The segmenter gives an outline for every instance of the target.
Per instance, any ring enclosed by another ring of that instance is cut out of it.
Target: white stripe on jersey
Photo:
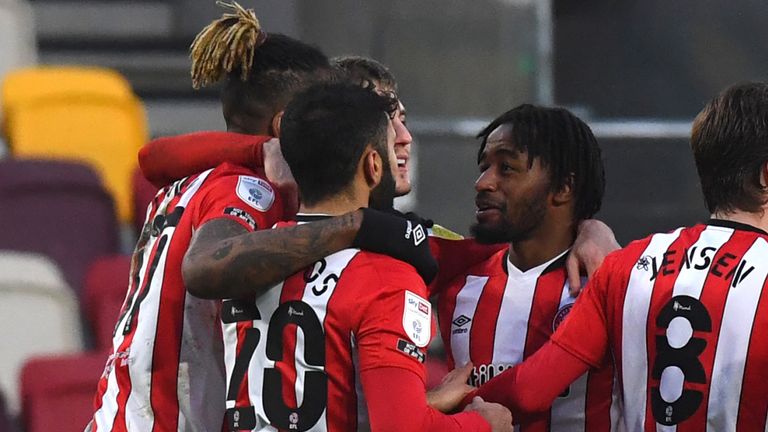
[[[734,430],[737,423],[745,363],[750,342],[751,333],[744,330],[752,327],[755,315],[765,280],[768,275],[768,265],[755,266],[753,273],[735,288],[731,288],[728,292],[716,350],[712,375],[713,379],[710,389],[708,405],[707,431],[725,431]],[[755,243],[743,256],[742,262],[753,263],[764,261],[768,255],[768,243],[760,237]],[[730,361],[737,358],[740,361]]]
[[[324,271],[319,273],[315,281],[307,284],[302,301],[310,306],[315,312],[324,330],[328,304],[333,294],[344,269],[360,250],[356,249],[345,249],[325,258],[327,265]],[[300,332],[301,339],[297,338],[295,362],[297,380],[296,391],[297,401],[303,400],[303,380],[306,373],[312,371],[324,372],[325,368],[309,365],[305,362],[304,352],[303,332]],[[309,431],[314,432],[324,432],[328,430],[327,421],[327,406],[318,421]],[[335,279],[328,279],[330,275],[336,275]]]
[[[470,361],[470,345],[469,341],[472,327],[474,323],[475,312],[482,292],[489,278],[486,276],[481,277],[468,275],[463,289],[461,289],[456,297],[456,303],[452,319],[462,316],[472,318],[465,333],[451,333],[451,354],[457,367],[462,366]]]
[[[553,403],[550,416],[550,432],[584,432],[586,416],[585,410],[586,404],[586,396],[589,371],[580,377],[569,386],[568,391],[568,397],[562,398],[558,397]],[[559,310],[566,306],[574,303],[576,298],[571,296],[569,292],[569,285],[567,279],[564,284],[558,309]],[[582,279],[582,284],[585,283],[586,279]]]
[[[627,431],[642,431],[644,427],[646,406],[647,370],[647,345],[646,341],[647,319],[654,282],[650,280],[648,271],[642,270],[636,266],[631,271],[623,308],[622,329],[622,379],[624,392],[623,396],[625,409],[625,416],[624,420]],[[683,228],[679,228],[672,233],[654,235],[641,256],[658,256],[665,252],[678,237]]]
[[[508,275],[496,324],[496,331],[494,341],[502,341],[502,343],[494,343],[492,362],[497,363],[517,364],[522,362],[527,338],[529,321],[538,279],[542,273],[557,257],[552,260],[523,272],[516,268],[511,262],[507,261]]]
[[[699,299],[709,272],[704,272],[696,269],[692,266],[688,267],[683,266],[679,271],[673,290],[672,296],[685,295]],[[700,250],[705,247],[712,247],[718,250],[730,239],[733,233],[732,229],[708,226],[700,235],[698,240],[688,250]],[[659,386],[661,394],[681,394],[683,387],[683,382],[678,375],[662,375]],[[680,327],[669,327],[666,333],[668,339],[678,340],[687,336],[681,334]],[[674,432],[678,429],[676,425],[666,426],[657,423],[657,432]]]

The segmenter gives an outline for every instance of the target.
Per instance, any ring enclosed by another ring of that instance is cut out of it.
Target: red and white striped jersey
[[[273,431],[277,430],[354,431],[358,426],[358,415],[364,418],[362,396],[359,374],[369,369],[391,367],[403,368],[414,372],[424,379],[425,349],[431,338],[431,305],[426,299],[426,287],[412,266],[390,257],[353,249],[346,249],[322,259],[303,272],[297,273],[255,300],[225,300],[222,306],[222,325],[225,343],[227,378],[227,416],[230,430]],[[297,219],[308,220],[300,214]]]
[[[505,370],[523,361],[545,344],[570,311],[575,300],[569,293],[565,265],[567,251],[547,262],[523,272],[516,268],[508,259],[508,251],[506,247],[484,262],[469,268],[465,274],[456,278],[440,291],[438,310],[441,333],[448,354],[449,366],[462,365],[472,360],[474,366],[470,384],[480,386]],[[611,364],[589,372],[573,383],[565,393],[555,401],[549,413],[533,419],[526,419],[515,429],[525,431],[611,431],[618,425],[619,407],[614,398],[614,376]]]
[[[624,405],[624,421],[629,431],[765,431],[768,412],[768,393],[765,388],[768,378],[768,234],[750,226],[726,221],[712,220],[707,224],[655,235],[634,243],[608,257],[583,292],[570,317],[553,338],[555,343],[591,365],[601,364],[612,356],[618,368]]]
[[[282,217],[282,204],[270,184],[247,169],[229,164],[223,164],[216,168],[181,180],[162,189],[150,205],[143,235],[133,257],[129,288],[113,337],[113,348],[98,386],[93,420],[89,426],[91,431],[172,432],[205,432],[221,430],[224,423],[224,399],[225,381],[219,309],[221,302],[198,299],[187,293],[182,281],[181,264],[195,230],[210,220],[224,217],[238,222],[249,230],[271,226]]]

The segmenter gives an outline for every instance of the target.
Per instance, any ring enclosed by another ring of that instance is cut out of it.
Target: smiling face
[[[551,196],[551,184],[547,170],[542,167],[538,158],[529,164],[528,152],[518,150],[512,140],[512,125],[503,124],[490,133],[479,161],[480,175],[475,184],[476,192],[476,222],[471,228],[472,233],[481,243],[494,243],[515,242],[528,239],[543,222],[547,213]]]
[[[397,165],[396,182],[396,196],[402,196],[408,194],[412,188],[409,176],[409,165],[411,146],[413,139],[406,125],[406,110],[402,102],[398,102],[398,108],[392,121],[395,132],[395,152]]]

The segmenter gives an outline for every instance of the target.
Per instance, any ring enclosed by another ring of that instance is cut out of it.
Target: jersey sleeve
[[[425,372],[426,348],[430,341],[432,332],[431,305],[425,297],[426,289],[423,281],[409,265],[393,260],[389,260],[386,269],[386,273],[377,274],[371,281],[372,285],[379,284],[379,288],[369,291],[373,294],[367,302],[367,307],[360,311],[361,317],[355,335],[358,346],[361,372],[384,367],[393,367],[405,369],[414,372],[425,382]]]
[[[243,135],[224,132],[200,132],[172,137],[162,137],[151,141],[139,150],[138,159],[143,175],[156,187],[162,187],[180,179],[219,165],[226,162],[249,167],[255,169],[263,167],[263,144],[272,137]]]
[[[552,342],[579,359],[593,367],[601,367],[604,363],[608,347],[609,332],[607,320],[607,290],[610,283],[611,261],[607,259],[589,281],[577,300],[567,318],[558,328],[551,338]]]
[[[282,218],[282,201],[269,182],[259,177],[243,174],[229,173],[218,177],[210,179],[203,184],[200,191],[195,197],[197,201],[192,220],[193,227],[197,228],[214,219],[225,218],[235,221],[250,231],[271,227]]]

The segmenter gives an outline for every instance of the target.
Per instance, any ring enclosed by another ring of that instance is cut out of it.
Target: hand
[[[453,370],[446,375],[438,386],[427,392],[427,399],[430,406],[444,413],[450,413],[456,409],[467,394],[476,388],[467,384],[472,371],[473,364],[470,362],[464,366]]]
[[[278,138],[273,138],[263,144],[264,170],[268,180],[275,186],[282,198],[284,209],[284,217],[291,218],[298,212],[299,204],[299,196],[298,187],[289,167],[282,154]]]
[[[513,419],[510,411],[502,405],[495,403],[490,403],[483,401],[483,399],[479,397],[475,397],[470,405],[465,408],[464,412],[476,412],[482,416],[491,426],[493,432],[512,432],[514,429],[512,423]]]
[[[598,220],[590,219],[581,222],[578,228],[577,237],[567,260],[566,265],[571,296],[576,296],[581,290],[581,269],[586,270],[586,274],[590,276],[598,269],[606,255],[620,248],[611,229],[604,223]]]
[[[363,217],[358,232],[352,243],[352,247],[358,248],[368,251],[387,255],[410,264],[415,268],[426,284],[430,283],[436,275],[438,270],[438,265],[430,250],[426,227],[396,215],[367,208],[361,209]]]

